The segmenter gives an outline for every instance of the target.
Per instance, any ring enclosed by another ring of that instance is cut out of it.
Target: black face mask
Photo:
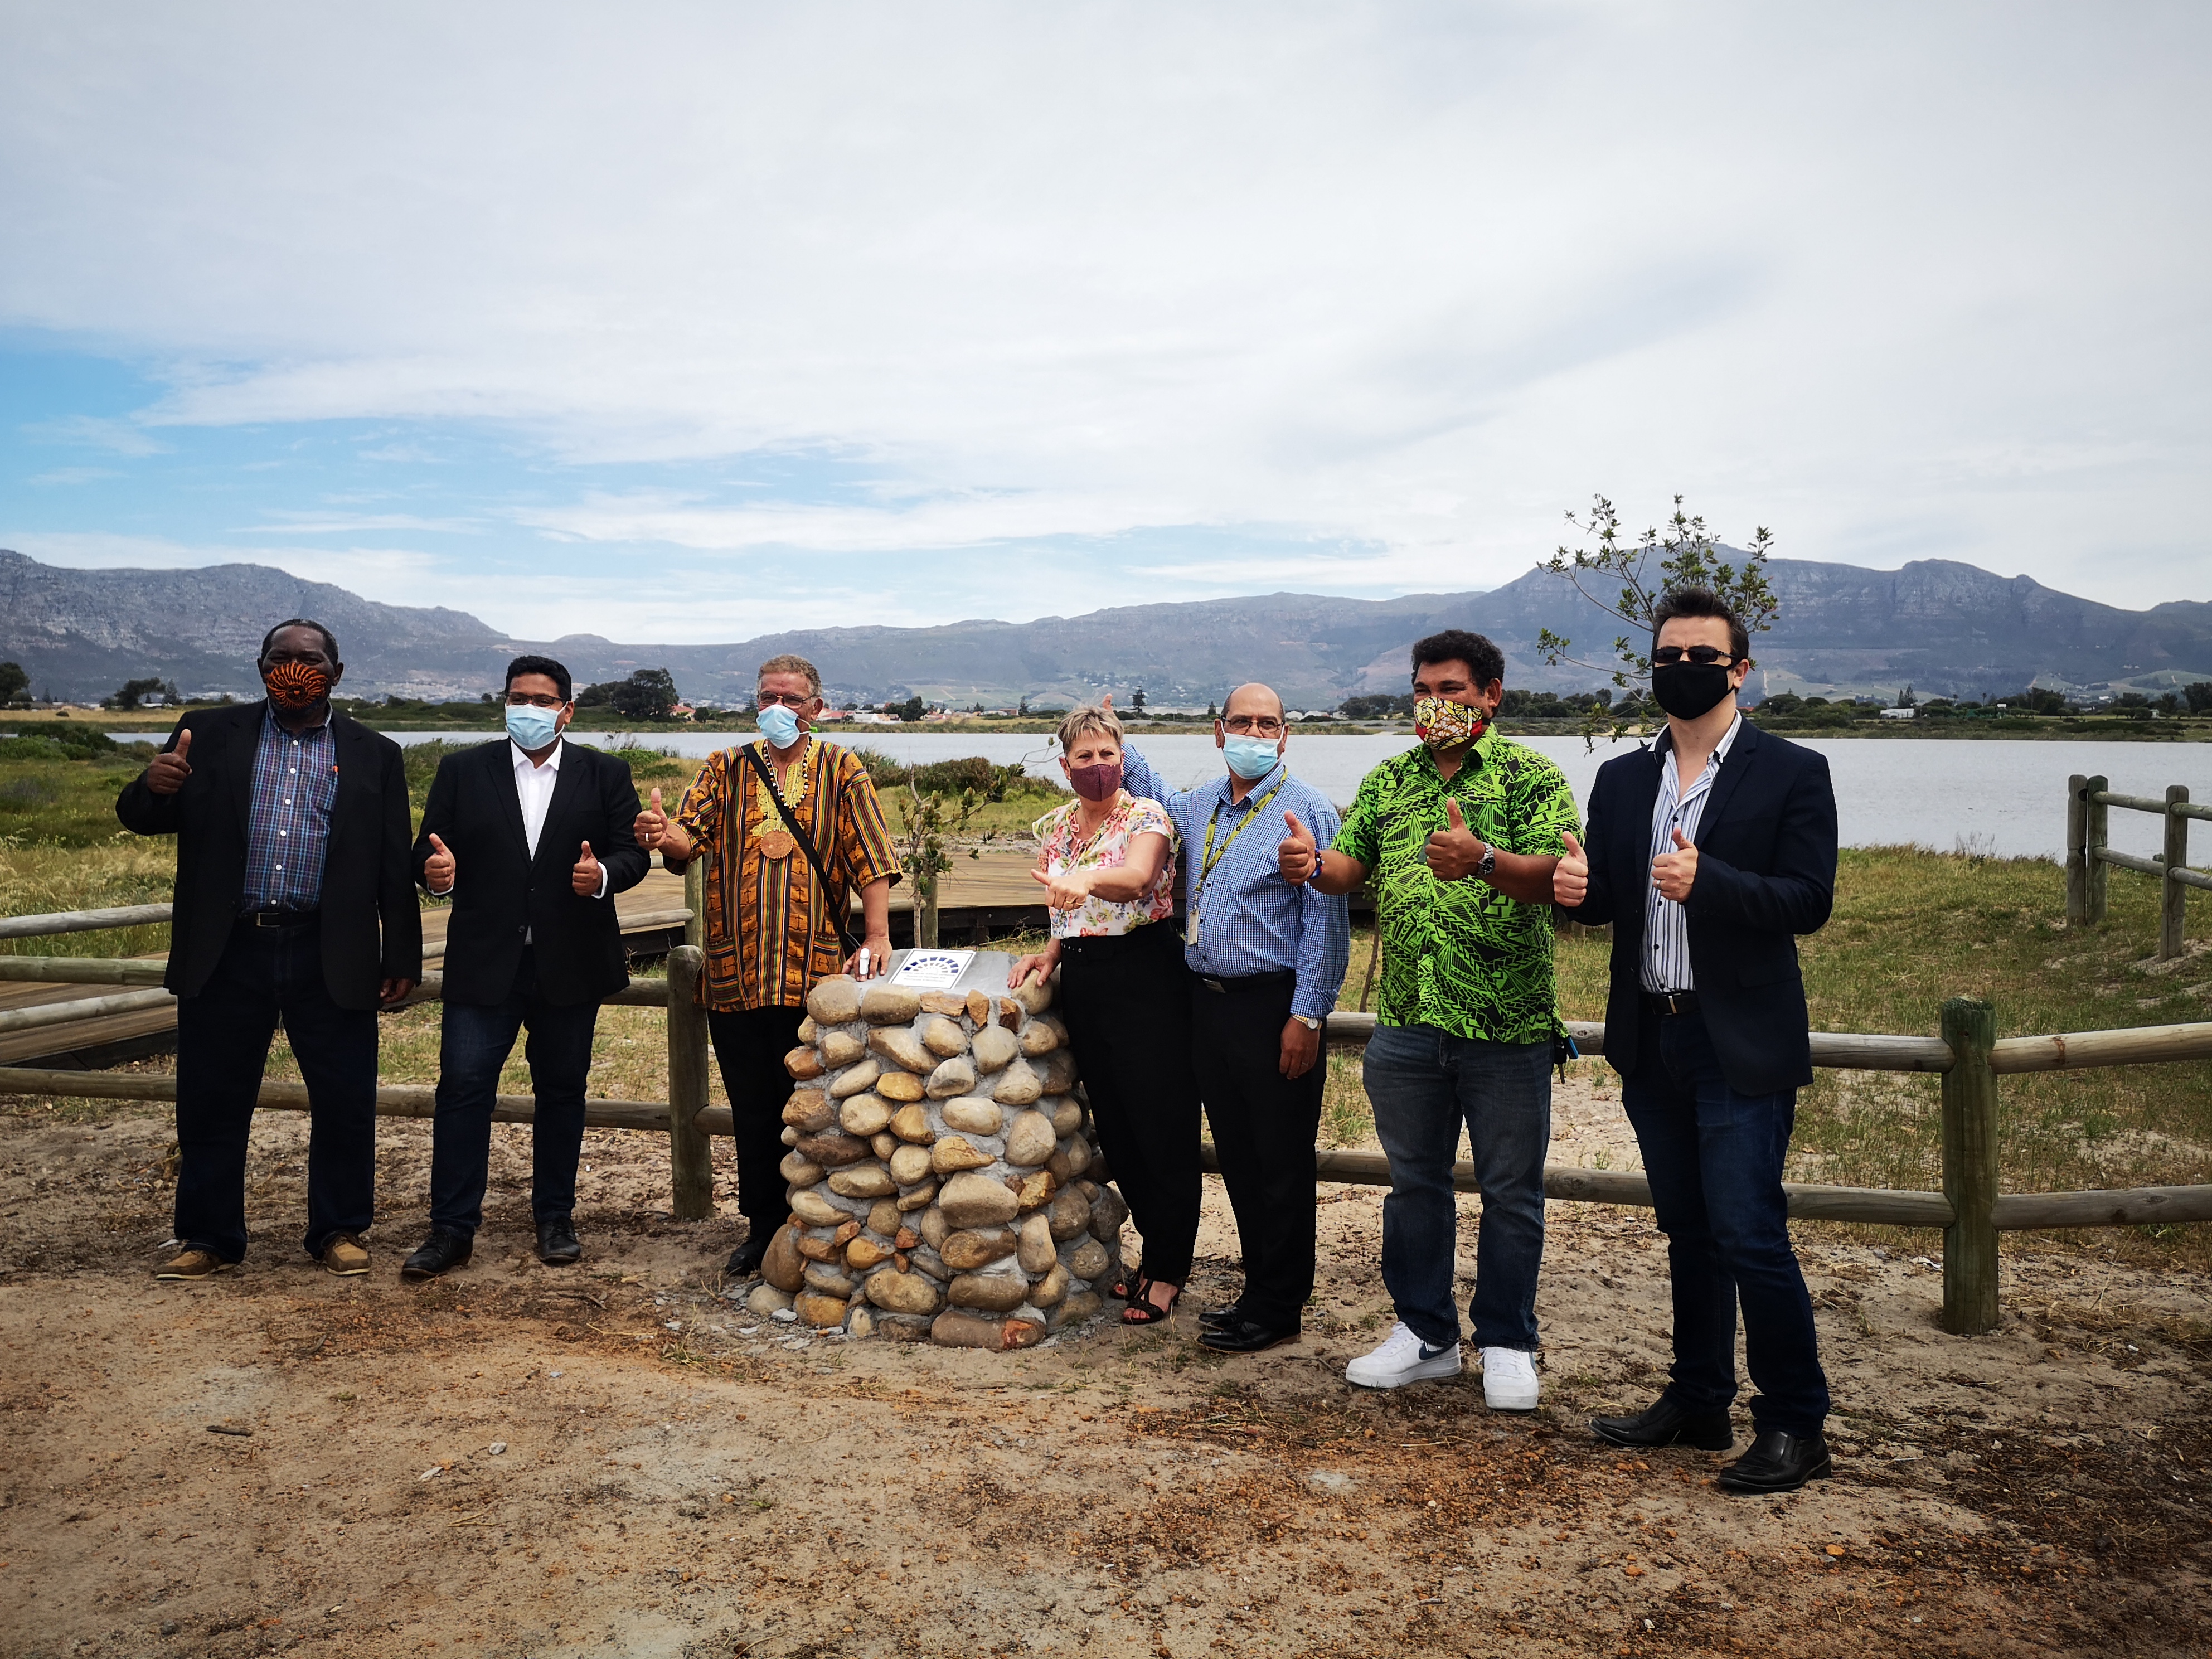
[[[1655,668],[1653,674],[1653,699],[1668,714],[1684,720],[1694,720],[1706,714],[1730,693],[1729,678],[1732,665],[1720,663],[1699,664],[1686,661]]]

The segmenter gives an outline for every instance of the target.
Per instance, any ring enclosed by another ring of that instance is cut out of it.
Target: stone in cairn
[[[1054,988],[1031,984],[1015,993],[918,990],[839,975],[817,983],[787,1067],[799,1085],[784,1112],[790,1220],[773,1239],[762,1270],[767,1284],[811,1327],[1000,1351],[1028,1346],[1101,1310],[1100,1285],[1115,1273],[1125,1204],[1097,1178],[1104,1175],[1060,1018],[1049,1012]],[[982,952],[970,973],[1004,975],[1004,957]]]

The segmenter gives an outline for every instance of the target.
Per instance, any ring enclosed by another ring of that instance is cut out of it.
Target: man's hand
[[[590,842],[582,842],[579,859],[572,868],[572,889],[579,896],[597,897],[605,877],[603,867],[596,858]]]
[[[1448,827],[1431,833],[1425,845],[1425,860],[1435,878],[1443,881],[1458,881],[1471,873],[1488,848],[1466,827],[1457,800],[1448,798],[1446,803]]]
[[[1553,902],[1571,908],[1579,907],[1587,896],[1589,866],[1586,854],[1573,831],[1562,831],[1562,838],[1567,851],[1553,868]]]
[[[1090,895],[1094,872],[1073,870],[1053,874],[1042,868],[1033,867],[1030,873],[1032,879],[1047,889],[1047,901],[1049,908],[1058,910],[1070,910],[1079,908]]]
[[[148,768],[145,778],[149,790],[158,795],[173,795],[179,792],[192,771],[186,759],[192,735],[189,728],[179,731],[174,749],[156,757]]]
[[[1282,1032],[1279,1070],[1285,1079],[1295,1079],[1303,1076],[1316,1065],[1321,1052],[1321,1031],[1308,1027],[1295,1017],[1286,1022]]]
[[[396,1007],[406,999],[415,988],[417,981],[411,977],[384,978],[380,984],[380,1006],[388,1009]]]
[[[451,891],[455,884],[457,866],[455,857],[438,836],[432,834],[428,838],[434,852],[424,862],[422,874],[424,886],[434,896],[442,896]]]
[[[1677,902],[1686,902],[1695,882],[1698,856],[1697,848],[1677,827],[1672,834],[1677,850],[1655,860],[1652,866],[1652,883],[1664,897]]]
[[[687,860],[692,850],[690,840],[680,826],[674,824],[664,810],[660,788],[656,785],[650,792],[650,805],[638,814],[633,826],[637,846],[649,853],[659,850],[665,857]]]
[[[1285,810],[1284,817],[1288,833],[1278,845],[1278,870],[1285,881],[1293,885],[1304,884],[1318,872],[1320,860],[1316,839],[1292,811]]]
[[[862,945],[845,963],[844,971],[848,975],[865,979],[878,976],[888,972],[892,946],[887,933],[867,935]],[[865,971],[861,970],[860,959],[864,954],[867,959]]]

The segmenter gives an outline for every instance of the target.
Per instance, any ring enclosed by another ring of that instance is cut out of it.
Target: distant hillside
[[[668,666],[686,696],[727,703],[750,693],[753,667],[768,654],[795,651],[817,662],[833,692],[868,701],[916,694],[955,703],[1054,702],[1143,685],[1155,705],[1203,704],[1243,678],[1266,679],[1298,706],[1329,707],[1348,694],[1404,688],[1410,642],[1442,627],[1465,627],[1490,635],[1508,654],[1508,683],[1535,689],[1577,690],[1598,683],[1587,671],[1544,669],[1534,644],[1543,627],[1576,640],[1577,653],[1601,661],[1613,633],[1597,611],[1540,569],[1489,592],[1363,600],[1291,593],[1128,607],[1020,623],[975,620],[930,628],[860,627],[794,631],[727,645],[629,645],[585,634],[538,643],[514,639],[463,611],[385,605],[269,568],[240,564],[192,570],[66,569],[0,550],[0,655],[24,664],[38,692],[89,701],[132,677],[155,673],[188,690],[255,688],[250,663],[264,627],[289,615],[315,615],[339,634],[356,693],[470,697],[496,685],[506,659],[522,649],[548,650],[585,681],[619,678],[638,666]],[[2212,678],[2212,603],[2168,602],[2147,611],[2127,611],[1960,563],[1927,560],[1893,572],[1779,559],[1768,567],[1782,609],[1776,628],[1755,644],[1768,689],[1891,692],[1909,682],[1923,696],[2016,690],[2033,681],[2087,686],[2157,675]]]

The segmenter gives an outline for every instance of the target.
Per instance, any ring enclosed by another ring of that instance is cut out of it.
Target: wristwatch
[[[1493,845],[1486,844],[1484,854],[1470,872],[1473,876],[1488,882],[1493,877],[1497,864],[1497,850]]]
[[[1293,1013],[1291,1018],[1310,1030],[1317,1031],[1321,1030],[1323,1023],[1321,1018]]]

